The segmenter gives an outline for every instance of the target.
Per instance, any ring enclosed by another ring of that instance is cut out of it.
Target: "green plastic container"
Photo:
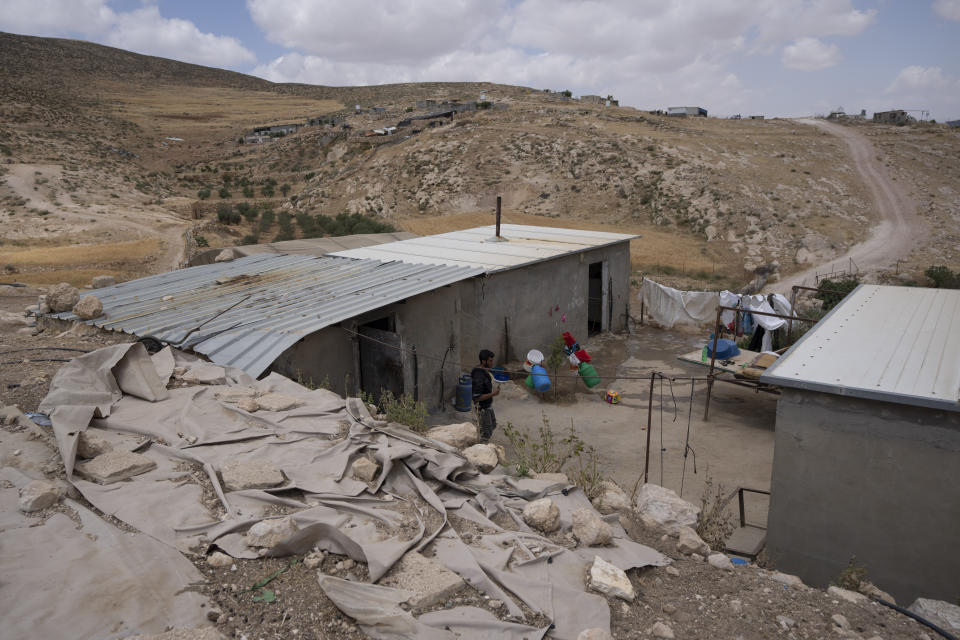
[[[601,380],[594,366],[586,362],[580,362],[578,369],[578,373],[588,388],[592,388],[598,385],[601,381]]]
[[[525,384],[528,388],[533,389],[534,389],[533,377],[531,373],[530,375],[529,374],[525,379]]]

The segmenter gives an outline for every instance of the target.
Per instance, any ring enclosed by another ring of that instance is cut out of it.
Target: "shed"
[[[880,112],[875,112],[873,115],[873,121],[876,122],[888,124],[902,125],[911,123],[915,121],[905,110],[891,110],[890,111]]]
[[[860,285],[759,378],[784,390],[778,402],[767,547],[778,568],[799,575],[810,583],[824,585],[837,577],[852,557],[868,569],[868,579],[906,603],[919,596],[954,601],[960,594],[960,556],[954,551],[960,536],[960,291],[873,285]]]
[[[669,107],[667,113],[668,116],[677,116],[681,117],[688,116],[696,116],[707,117],[707,110],[703,108],[694,106],[695,107]]]

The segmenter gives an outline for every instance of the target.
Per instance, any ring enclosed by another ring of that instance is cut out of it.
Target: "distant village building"
[[[253,130],[253,134],[261,136],[277,137],[295,133],[302,125],[294,123],[290,124],[274,125],[256,127]]]
[[[955,120],[951,121],[946,121],[947,126],[955,128],[960,128],[960,120]]]
[[[708,112],[704,108],[693,106],[695,107],[669,107],[667,111],[667,116],[676,116],[680,117],[691,116],[707,117]]]
[[[753,116],[748,116],[748,119],[753,120],[763,120],[766,118],[762,115],[751,115]]]
[[[606,99],[598,95],[587,95],[579,97],[582,103],[595,104],[605,104]]]
[[[899,125],[903,125],[911,123],[915,121],[906,111],[902,110],[890,110],[892,111],[878,112],[873,113],[873,121],[878,123]]]

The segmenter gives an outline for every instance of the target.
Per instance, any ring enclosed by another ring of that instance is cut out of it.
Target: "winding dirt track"
[[[915,205],[902,185],[892,180],[885,168],[876,158],[876,151],[872,143],[855,129],[815,119],[801,119],[796,121],[817,127],[840,138],[846,144],[856,170],[860,175],[873,200],[876,221],[868,238],[826,264],[820,264],[786,277],[773,285],[772,289],[787,295],[793,285],[813,286],[816,274],[830,272],[835,264],[838,270],[846,268],[851,259],[861,272],[877,268],[886,268],[909,253],[925,236],[927,231],[924,223],[916,213]]]

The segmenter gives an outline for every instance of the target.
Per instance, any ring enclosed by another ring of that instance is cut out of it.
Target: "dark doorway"
[[[372,395],[375,401],[379,402],[383,392],[388,391],[398,397],[404,393],[403,375],[403,362],[400,336],[396,332],[395,316],[389,315],[359,326],[360,340],[359,344],[360,378],[361,390]]]
[[[604,316],[605,302],[604,272],[605,270],[603,261],[589,264],[588,277],[588,311],[587,316],[588,334],[593,335],[601,332],[606,329]]]

